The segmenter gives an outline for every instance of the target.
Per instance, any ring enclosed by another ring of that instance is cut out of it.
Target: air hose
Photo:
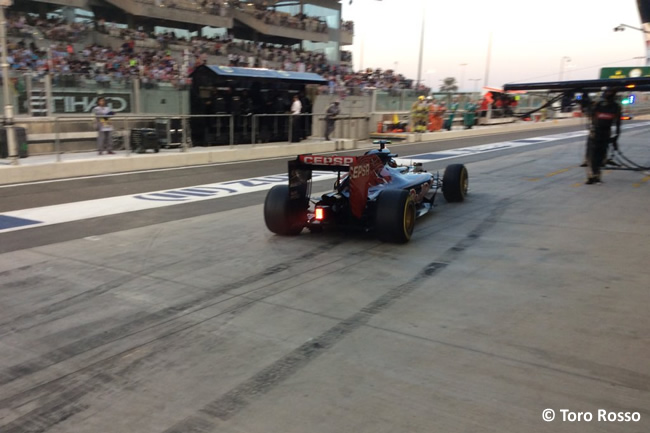
[[[639,171],[650,170],[650,166],[642,166],[636,163],[628,158],[619,150],[615,149],[613,153],[614,158],[615,162],[626,169],[630,170]]]
[[[554,103],[562,99],[563,95],[560,95],[547,101],[546,103],[541,106],[526,113],[518,115],[514,116],[523,119],[527,118],[534,113],[549,107],[550,106]]]

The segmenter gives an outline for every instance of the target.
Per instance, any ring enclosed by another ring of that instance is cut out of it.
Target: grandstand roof
[[[277,79],[293,81],[299,81],[320,84],[325,84],[328,82],[318,74],[305,72],[279,71],[269,69],[220,66],[205,65],[198,68],[194,71],[192,75],[202,68],[207,68],[217,75],[227,77],[261,78],[272,79]]]

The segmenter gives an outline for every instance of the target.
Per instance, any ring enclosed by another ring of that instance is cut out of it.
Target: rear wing
[[[309,192],[309,183],[312,179],[312,172],[315,170],[319,171],[346,172],[350,170],[350,166],[357,162],[357,157],[353,156],[319,155],[299,155],[295,160],[291,160],[288,164],[289,184],[290,200],[308,200]]]
[[[290,201],[308,203],[310,190],[309,188],[313,170],[339,172],[350,172],[350,200],[351,210],[354,216],[361,218],[366,205],[369,187],[381,182],[380,172],[384,165],[376,154],[360,156],[316,155],[300,155],[294,160],[288,162]]]
[[[290,168],[291,166],[291,162],[295,163],[299,166],[313,170],[328,171],[348,171],[350,166],[357,162],[358,156],[319,155],[314,155],[309,154],[305,155],[299,155],[295,160],[290,162]]]

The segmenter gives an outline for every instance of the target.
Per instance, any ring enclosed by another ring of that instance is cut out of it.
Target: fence
[[[100,95],[106,98],[108,103],[114,111],[120,114],[134,113],[189,114],[189,92],[185,86],[178,83],[138,78],[113,74],[58,74],[52,75],[31,73],[19,74],[11,75],[11,102],[18,116],[82,115],[90,113]],[[4,106],[4,93],[1,100]]]
[[[258,114],[246,116],[238,116],[226,114],[210,115],[119,115],[111,116],[113,143],[116,150],[123,150],[126,157],[134,152],[143,153],[151,149],[156,152],[186,152],[199,147],[216,146],[227,146],[232,149],[240,145],[259,146],[269,144],[291,144],[295,139],[305,137],[309,140],[321,140],[325,126],[325,113],[293,115],[284,114]],[[78,158],[77,153],[96,151],[96,121],[94,116],[53,116],[44,119],[30,118],[18,119],[16,125],[27,130],[28,148],[29,155],[52,155],[56,161]],[[367,138],[366,130],[369,117],[349,114],[344,114],[337,117],[333,140],[348,137]],[[133,143],[134,136],[144,137],[152,141]]]

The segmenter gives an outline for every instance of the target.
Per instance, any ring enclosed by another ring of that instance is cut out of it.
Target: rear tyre
[[[414,229],[416,214],[415,203],[410,193],[405,190],[386,190],[381,193],[377,199],[376,216],[376,227],[378,239],[384,242],[399,243],[405,243],[409,241]]]
[[[463,202],[468,191],[468,173],[466,167],[462,164],[453,164],[446,167],[443,177],[442,190],[444,196],[447,202]]]
[[[264,205],[264,217],[267,228],[274,233],[279,235],[292,236],[298,235],[302,230],[305,224],[307,217],[307,209],[302,201],[291,201],[289,198],[289,187],[286,185],[275,185],[267,194]]]

